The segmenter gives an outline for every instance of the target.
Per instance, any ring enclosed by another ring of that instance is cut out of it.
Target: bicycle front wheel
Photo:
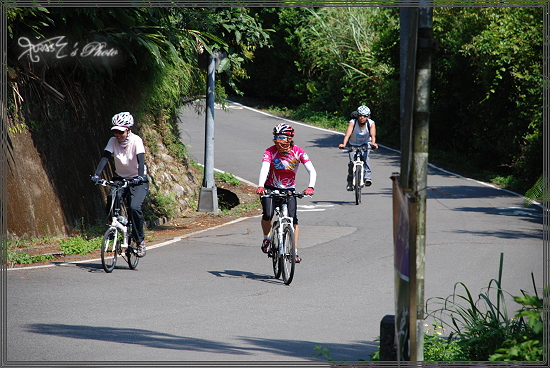
[[[139,259],[137,256],[135,248],[131,248],[130,246],[126,249],[125,254],[126,260],[130,269],[132,269],[132,270],[136,268],[139,261]],[[132,245],[135,246],[135,245],[136,244]]]
[[[101,252],[101,257],[103,269],[108,273],[112,272],[116,264],[118,247],[120,246],[120,241],[117,230],[113,228],[109,228],[104,235],[102,243]]]
[[[279,227],[274,225],[272,232],[271,231],[272,237],[272,245],[270,250],[272,259],[273,269],[275,279],[278,279],[281,275],[281,267],[279,247]]]
[[[361,169],[360,167],[356,169],[355,174],[355,195],[356,205],[359,205],[361,202],[361,181],[362,167]]]
[[[292,281],[294,273],[295,267],[296,257],[296,253],[293,229],[288,225],[286,225],[283,230],[283,241],[284,253],[282,259],[282,270],[283,280],[286,285],[289,285]]]

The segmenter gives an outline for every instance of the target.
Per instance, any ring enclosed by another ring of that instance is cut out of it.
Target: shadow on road
[[[263,274],[261,275],[252,273],[252,272],[233,270],[226,270],[222,271],[207,271],[210,273],[218,277],[241,278],[256,280],[268,283],[284,285],[282,281],[276,279],[272,276]]]
[[[86,270],[91,273],[101,273],[105,272],[103,268],[101,263],[72,263],[69,265],[78,267],[82,269]],[[131,270],[123,259],[119,259],[121,260],[117,260],[117,263],[113,272],[117,271],[118,270],[137,271],[137,269]],[[67,264],[60,264],[57,266],[64,266]]]
[[[312,358],[317,353],[315,347],[322,344],[313,341],[272,339],[241,337],[237,338],[244,342],[243,346],[238,346],[224,342],[175,335],[143,329],[127,328],[118,328],[102,326],[91,326],[56,324],[31,324],[26,326],[28,332],[45,335],[85,340],[94,340],[142,346],[149,348],[184,350],[220,354],[245,356],[261,354],[262,352],[279,355],[283,357],[311,358],[312,361],[326,359],[322,357]],[[378,343],[363,341],[352,345],[346,344],[329,343],[321,346],[329,349],[331,358],[338,360],[351,360],[368,359],[368,355],[376,351]]]

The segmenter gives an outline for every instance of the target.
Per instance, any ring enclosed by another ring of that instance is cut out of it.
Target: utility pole
[[[405,7],[400,9],[401,33],[400,65],[401,71],[400,108],[401,130],[401,172],[392,176],[394,183],[394,228],[395,256],[396,262],[408,257],[408,272],[398,270],[396,263],[396,303],[395,332],[397,347],[397,360],[423,361],[424,340],[424,287],[426,228],[426,208],[428,153],[429,107],[431,68],[431,56],[433,41],[432,16],[434,11],[428,7]]]
[[[216,59],[214,55],[210,54],[209,58],[207,78],[206,109],[205,134],[204,176],[202,185],[199,196],[198,211],[211,212],[218,213],[218,207],[217,189],[215,185],[214,174],[214,121],[215,81]]]

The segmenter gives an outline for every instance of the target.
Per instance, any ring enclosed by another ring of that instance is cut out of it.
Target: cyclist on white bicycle
[[[314,194],[314,188],[316,180],[316,171],[306,152],[301,148],[295,145],[293,141],[294,134],[294,130],[290,125],[282,123],[274,127],[273,134],[274,145],[266,149],[263,155],[262,164],[259,177],[259,182],[256,193],[262,195],[266,194],[272,190],[287,190],[294,191],[296,174],[300,163],[304,165],[309,175],[309,186],[303,193],[310,196]],[[271,223],[274,213],[274,199],[267,197],[261,197],[263,212],[261,223],[264,239],[261,248],[264,253],[268,253],[271,245]],[[296,199],[293,195],[288,198],[288,208],[289,216],[293,218],[295,233],[295,246],[297,252],[299,232],[298,219],[296,215]],[[296,252],[296,263],[301,262],[301,259]]]
[[[356,111],[357,117],[350,120],[344,136],[343,143],[339,144],[339,149],[345,148],[348,143],[352,146],[361,146],[370,144],[373,149],[377,149],[378,145],[376,142],[376,126],[374,121],[370,117],[371,110],[366,105],[360,105]],[[364,164],[363,166],[365,182],[365,186],[370,186],[372,183],[372,172],[370,167],[369,154],[369,150],[366,150],[363,157]],[[353,191],[353,152],[349,152],[350,161],[348,165],[347,188],[348,191]]]
[[[144,159],[145,151],[144,145],[142,139],[131,131],[134,121],[133,116],[128,112],[122,112],[113,116],[112,121],[112,131],[115,137],[111,137],[106,146],[102,157],[91,180],[96,185],[100,179],[100,175],[112,156],[114,156],[115,170],[117,176],[113,180],[127,179],[132,182],[130,186],[124,190],[129,191],[128,200],[128,214],[133,224],[132,231],[132,236],[137,245],[137,256],[142,258],[145,254],[144,216],[142,209],[143,202],[149,191],[149,184],[147,176],[147,170]],[[107,203],[111,203],[111,192]],[[125,191],[123,198],[127,195]]]

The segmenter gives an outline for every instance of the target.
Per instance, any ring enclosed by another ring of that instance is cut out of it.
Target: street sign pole
[[[208,71],[207,78],[206,111],[205,132],[205,137],[204,176],[202,185],[199,196],[198,207],[198,211],[218,213],[218,206],[217,189],[215,185],[214,174],[214,123],[215,79],[216,59],[213,55],[209,55]]]

